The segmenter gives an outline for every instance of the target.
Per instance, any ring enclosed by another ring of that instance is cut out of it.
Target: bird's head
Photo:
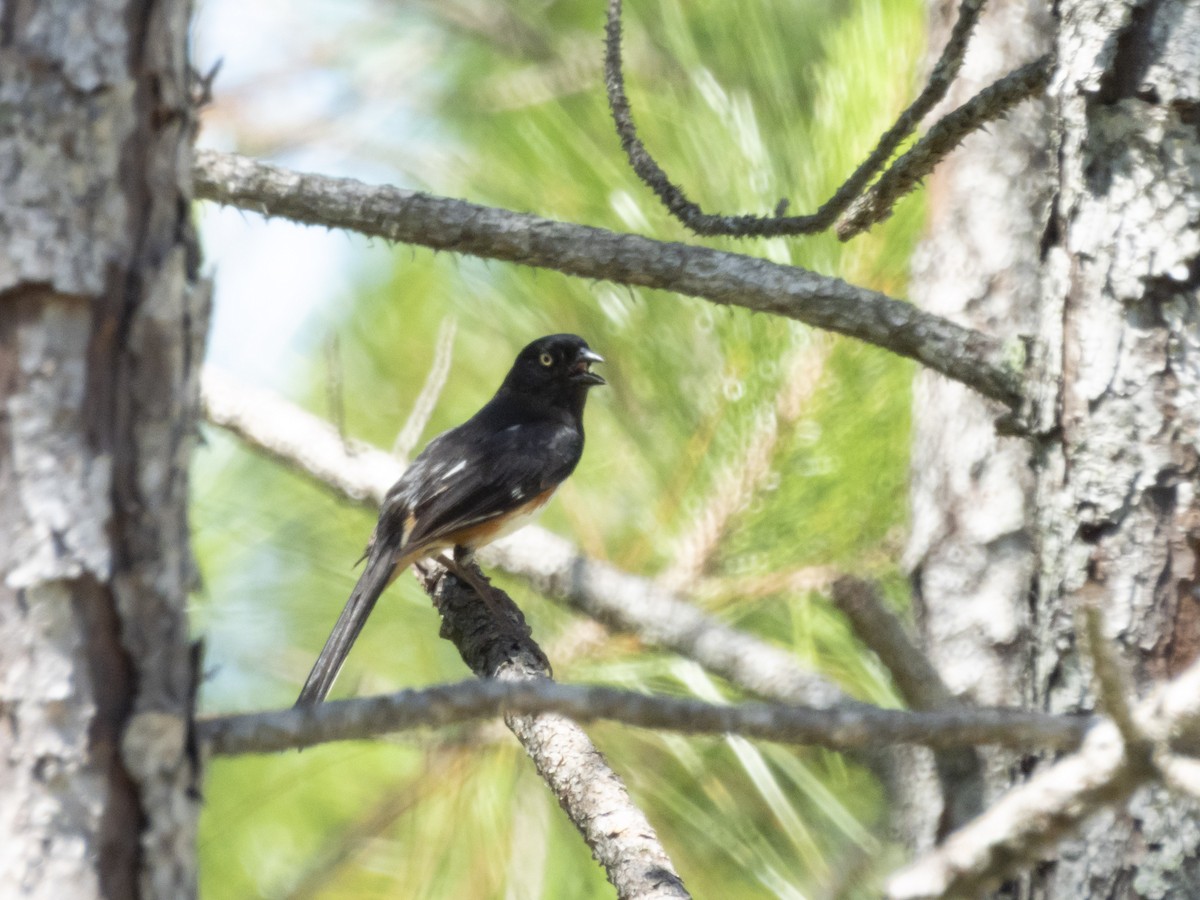
[[[557,334],[543,337],[532,342],[519,353],[505,381],[502,389],[545,398],[553,402],[561,402],[581,410],[588,389],[607,382],[590,368],[593,363],[605,361],[600,355],[591,350],[583,339],[573,334]]]

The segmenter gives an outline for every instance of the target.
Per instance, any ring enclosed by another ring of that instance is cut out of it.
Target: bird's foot
[[[441,554],[435,559],[459,580],[470,586],[490,610],[494,619],[504,628],[514,633],[524,634],[507,609],[499,591],[492,587],[489,579],[476,567],[472,565],[472,556],[467,554],[460,554],[456,551],[453,560]]]

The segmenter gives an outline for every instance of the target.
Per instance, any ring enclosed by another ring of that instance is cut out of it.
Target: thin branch
[[[889,670],[904,701],[912,710],[947,711],[963,707],[945,684],[927,656],[910,640],[902,622],[884,604],[876,584],[845,575],[833,583],[831,594],[834,604],[849,620],[856,634],[880,659]],[[935,750],[934,761],[943,801],[943,811],[938,824],[939,837],[971,820],[982,811],[985,798],[984,762],[976,747],[964,747]]]
[[[709,248],[653,240],[384,186],[375,188],[353,179],[301,174],[233,155],[198,150],[193,171],[197,196],[267,215],[355,231],[395,241],[557,270],[570,275],[665,290],[786,317],[863,340],[920,362],[1016,409],[1023,393],[1021,366],[1010,345],[882,294],[799,268]]]
[[[848,619],[857,636],[874,652],[889,671],[901,696],[910,708],[927,710],[953,707],[957,701],[923,652],[910,640],[902,622],[883,603],[874,584],[851,576],[843,576],[833,583],[831,593],[832,602]]]
[[[621,900],[685,900],[690,897],[644,813],[634,804],[621,780],[577,723],[558,715],[531,710],[508,710],[504,720],[525,749],[560,804],[602,866]],[[437,566],[416,570],[442,618],[441,636],[453,642],[467,665],[482,681],[471,686],[491,684],[513,689],[555,689],[545,655],[531,637],[520,610],[504,592],[492,588],[486,603],[469,587]]]
[[[912,148],[899,158],[877,182],[852,203],[838,222],[836,230],[839,240],[846,241],[888,217],[897,201],[911,191],[952,151],[970,134],[980,131],[989,123],[1003,117],[1020,102],[1043,91],[1048,84],[1053,65],[1052,57],[1045,56],[1018,69],[986,88],[966,103],[937,122]]]
[[[791,654],[712,618],[652,582],[582,556],[568,541],[532,524],[514,536],[481,552],[483,560],[523,579],[542,594],[562,601],[617,630],[636,634],[641,640],[685,655],[744,690],[766,698],[821,707],[853,702],[831,682],[801,668]],[[269,392],[243,385],[209,367],[202,377],[202,402],[207,420],[230,431],[252,447],[352,501],[376,507],[401,473],[404,465],[389,454],[357,442],[348,453],[327,423]]]
[[[761,236],[792,235],[817,233],[829,227],[880,170],[903,140],[910,135],[927,113],[943,98],[961,66],[969,38],[986,0],[963,0],[948,42],[923,91],[881,138],[870,155],[834,194],[814,214],[798,216],[719,215],[706,213],[674,184],[645,148],[637,134],[625,90],[621,52],[621,0],[609,0],[606,28],[605,80],[610,109],[624,150],[634,171],[655,193],[667,209],[688,228],[700,235]]]
[[[1126,687],[1127,682],[1113,648],[1104,632],[1102,611],[1097,598],[1090,600],[1085,600],[1082,609],[1087,652],[1092,664],[1094,689],[1098,699],[1100,708],[1116,726],[1126,747],[1126,752],[1138,751],[1149,754],[1153,751],[1146,736],[1138,730]]]
[[[937,748],[995,745],[1024,750],[1036,747],[1058,750],[1077,749],[1092,721],[1088,716],[1059,716],[1013,709],[961,709],[934,712],[894,710],[865,706],[829,710],[775,703],[714,704],[695,699],[652,695],[601,686],[564,685],[546,679],[512,682],[488,679],[439,686],[375,697],[327,702],[319,706],[206,718],[199,723],[200,735],[217,755],[278,752],[344,740],[360,740],[423,727],[440,727],[501,715],[557,714],[578,722],[608,720],[644,728],[694,735],[737,735],[780,743],[819,746],[838,751],[869,750],[883,745],[916,744]]]
[[[1040,770],[1027,782],[1009,791],[974,821],[953,834],[941,845],[894,875],[886,887],[890,900],[910,900],[981,895],[1038,858],[1100,808],[1124,803],[1133,791],[1156,774],[1142,753],[1128,754],[1118,727],[1109,720],[1089,732],[1080,751]],[[1178,678],[1158,688],[1149,699],[1137,705],[1134,714],[1137,730],[1180,752],[1194,751],[1200,723],[1200,663],[1195,663]]]

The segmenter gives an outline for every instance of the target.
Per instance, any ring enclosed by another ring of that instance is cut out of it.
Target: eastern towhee
[[[413,562],[453,548],[454,562],[439,559],[478,590],[482,588],[465,568],[474,550],[522,526],[546,504],[560,483],[570,475],[581,458],[584,443],[583,412],[589,388],[606,383],[589,365],[604,361],[578,335],[560,334],[537,339],[521,351],[494,397],[466,422],[439,435],[421,452],[387,495],[365,553],[366,565],[300,693],[296,706],[316,705],[326,697],[346,657],[381,593]]]

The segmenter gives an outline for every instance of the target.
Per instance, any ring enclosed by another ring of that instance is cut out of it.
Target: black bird
[[[295,703],[303,707],[321,702],[327,695],[345,659],[381,593],[413,562],[453,548],[454,562],[449,566],[487,598],[486,590],[464,569],[476,549],[522,526],[543,507],[580,461],[584,443],[583,412],[589,388],[606,382],[590,370],[591,363],[604,362],[580,336],[559,333],[535,340],[521,351],[494,397],[466,422],[435,437],[387,494],[365,553],[366,565]]]

